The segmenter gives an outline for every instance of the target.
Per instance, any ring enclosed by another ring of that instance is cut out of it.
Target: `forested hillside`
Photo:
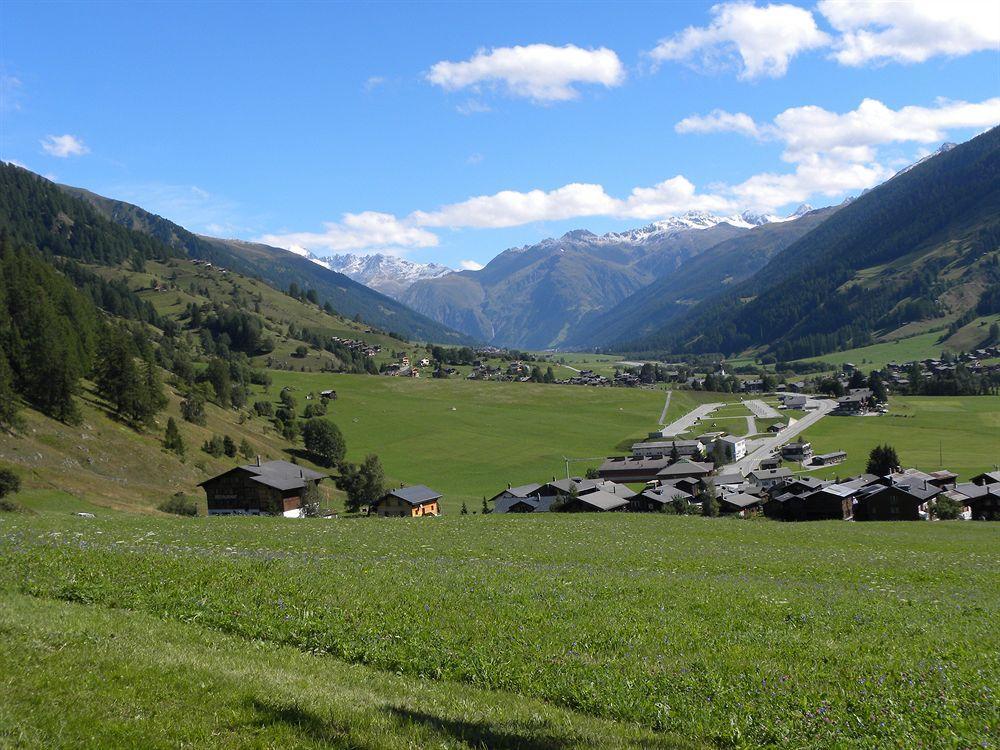
[[[939,318],[944,322],[974,313],[993,313],[1000,276],[1000,129],[994,129],[912,168],[858,198],[777,255],[758,273],[726,294],[695,306],[687,315],[651,335],[621,347],[633,351],[706,352],[736,353],[751,348],[766,348],[780,359],[807,357],[870,343],[877,332],[895,329],[913,321]]]
[[[121,226],[156,239],[175,253],[216,263],[249,276],[257,276],[279,289],[286,289],[293,284],[301,288],[315,290],[321,302],[328,302],[339,312],[348,317],[360,316],[365,322],[410,338],[443,343],[471,343],[470,339],[345,276],[285,250],[262,244],[219,239],[197,235],[170,221],[130,204],[100,196],[82,189],[65,186],[58,186],[66,195],[88,204],[104,217]],[[3,170],[14,170],[13,178],[20,178],[19,182],[34,175],[4,164]],[[34,192],[46,192],[43,188],[36,187]],[[43,181],[51,188],[53,184]]]

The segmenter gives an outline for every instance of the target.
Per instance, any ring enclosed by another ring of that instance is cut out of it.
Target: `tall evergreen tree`
[[[182,457],[185,452],[185,444],[173,416],[168,419],[164,437],[164,447]]]

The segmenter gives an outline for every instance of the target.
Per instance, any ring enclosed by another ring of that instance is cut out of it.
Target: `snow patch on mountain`
[[[439,277],[452,272],[451,268],[435,263],[422,264],[399,257],[377,253],[378,254],[339,254],[321,258],[311,258],[316,262],[332,270],[342,273],[350,278],[391,297],[398,298],[410,286],[417,281]]]

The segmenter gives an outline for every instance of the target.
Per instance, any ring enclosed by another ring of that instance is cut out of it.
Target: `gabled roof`
[[[415,485],[400,488],[389,491],[386,495],[395,497],[412,505],[418,505],[438,499],[442,496],[423,485]]]
[[[792,472],[788,468],[782,467],[783,468],[771,469],[758,469],[751,472],[749,476],[755,479],[770,479],[787,478],[792,476]]]
[[[733,493],[722,496],[721,501],[740,508],[745,508],[751,505],[762,502],[760,497],[744,493]]]
[[[602,490],[598,490],[577,497],[578,501],[599,509],[605,511],[620,508],[628,504],[628,500],[621,496],[612,494]]]
[[[674,463],[659,470],[656,476],[660,477],[683,476],[694,474],[710,474],[714,469],[714,463],[699,463],[686,458],[683,458]]]
[[[540,489],[543,485],[535,483],[531,483],[517,487],[509,487],[496,495],[490,499],[494,500],[502,495],[507,494],[519,498],[525,498]]]
[[[643,492],[641,496],[659,503],[666,503],[671,502],[674,498],[679,496],[687,500],[693,499],[693,495],[678,488],[669,485],[665,485],[654,489],[649,489]]]
[[[743,474],[739,472],[722,474],[715,477],[714,482],[716,486],[720,486],[730,484],[740,484],[744,482],[745,478]]]
[[[320,480],[327,476],[284,460],[273,460],[264,462],[238,466],[212,478],[198,484],[202,486],[224,475],[234,471],[242,471],[252,474],[251,480],[256,482],[282,491],[303,488],[306,482]]]

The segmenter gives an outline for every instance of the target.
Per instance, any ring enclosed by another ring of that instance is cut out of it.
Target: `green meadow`
[[[848,456],[846,463],[808,473],[825,478],[854,476],[864,471],[869,452],[876,444],[887,443],[895,447],[904,466],[913,466],[926,471],[946,468],[956,472],[965,480],[1000,463],[1000,396],[950,397],[894,397],[890,398],[890,411],[887,415],[859,417],[828,416],[808,429],[802,438],[811,442],[816,454],[846,449]]]
[[[566,476],[565,456],[576,460],[569,464],[571,475],[582,475],[588,467],[599,465],[604,456],[620,453],[658,427],[667,392],[653,390],[467,381],[462,379],[437,380],[310,373],[273,372],[272,398],[284,386],[290,387],[302,408],[307,394],[334,388],[339,398],[330,402],[327,417],[335,422],[347,438],[348,460],[359,460],[369,453],[378,453],[390,479],[409,484],[425,484],[445,495],[444,510],[456,512],[464,501],[472,511],[480,508],[483,496],[491,497],[510,484],[516,485]],[[728,395],[679,391],[672,393],[666,421],[678,418],[700,402],[725,399]]]
[[[1000,632],[1000,525],[984,523],[776,523],[638,514],[450,517],[411,521],[250,518],[176,519],[101,511],[91,520],[45,510],[0,515],[0,674],[0,746],[89,747],[390,747],[532,748],[609,747],[978,747],[993,744],[1000,716]]]

